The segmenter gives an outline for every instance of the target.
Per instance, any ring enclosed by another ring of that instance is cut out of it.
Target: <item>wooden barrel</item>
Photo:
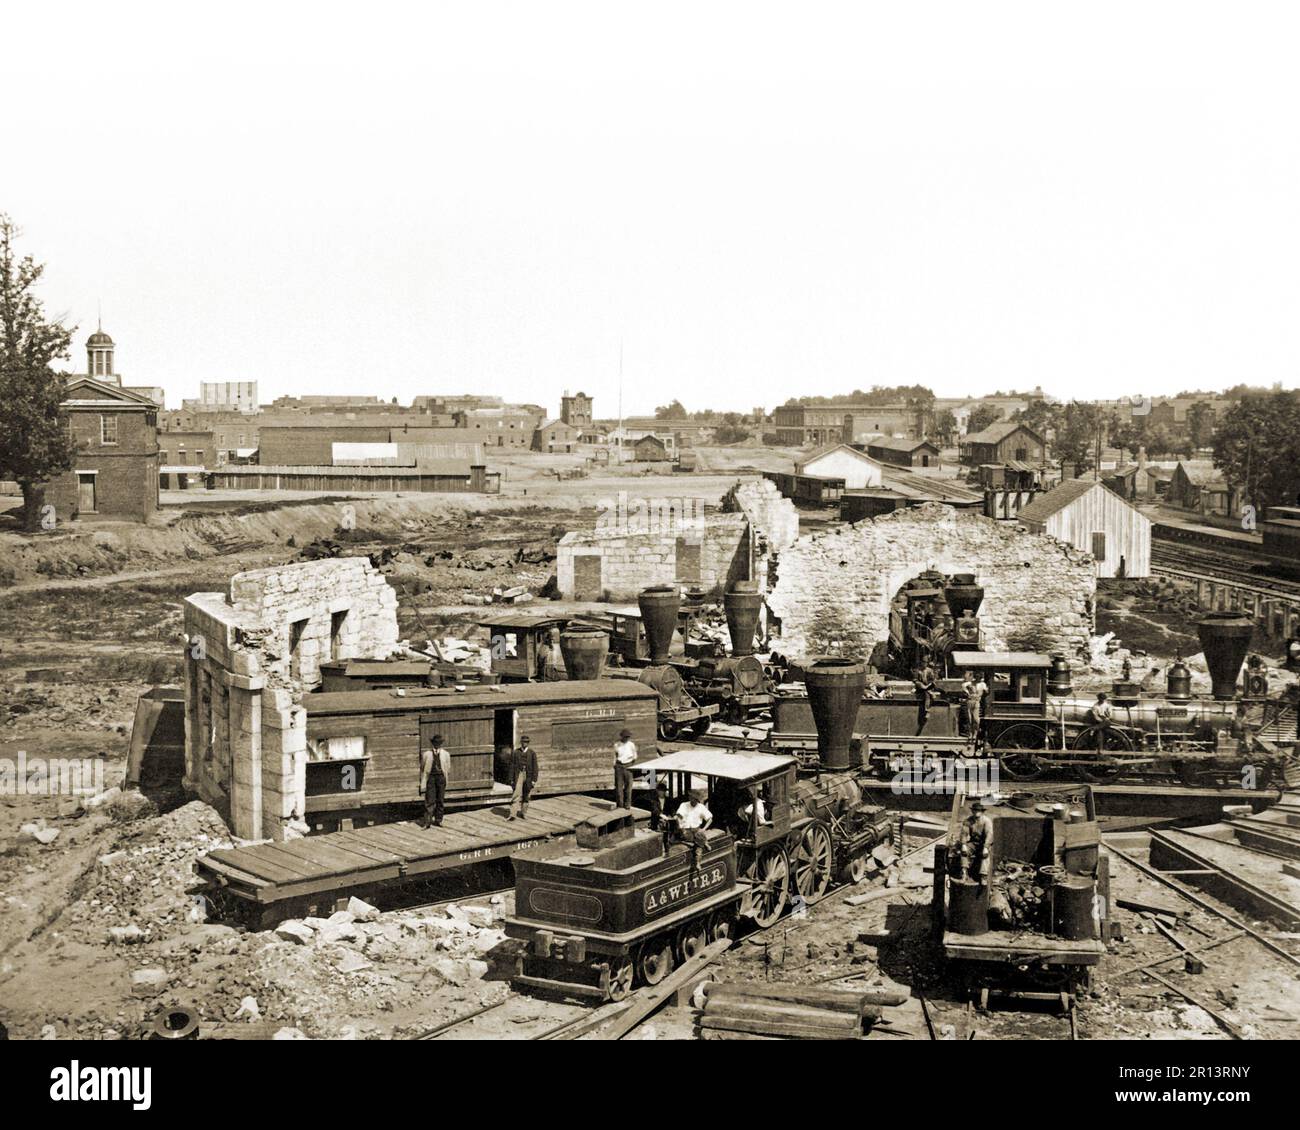
[[[988,886],[963,877],[950,880],[948,906],[948,926],[954,932],[966,935],[980,935],[989,931],[989,913]]]
[[[1059,879],[1052,888],[1053,910],[1053,933],[1067,940],[1084,940],[1093,938],[1095,934],[1093,915],[1095,880],[1081,876],[1067,875]]]

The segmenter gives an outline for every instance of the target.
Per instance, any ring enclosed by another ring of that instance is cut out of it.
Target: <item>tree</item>
[[[72,467],[74,450],[66,427],[60,422],[59,407],[64,395],[64,378],[51,367],[55,360],[68,358],[73,329],[48,319],[34,289],[45,269],[29,256],[19,257],[15,246],[20,232],[8,216],[0,213],[0,477],[17,481],[23,493],[24,527],[32,531],[38,527],[44,496],[44,483]]]
[[[1300,392],[1278,392],[1245,395],[1221,417],[1213,439],[1214,463],[1223,473],[1226,480],[1258,512],[1270,505],[1286,505],[1295,501],[1300,485]]]
[[[689,414],[679,400],[674,399],[669,405],[657,407],[655,411],[655,418],[662,420],[687,420]]]
[[[932,432],[941,445],[949,445],[957,430],[957,422],[955,416],[951,410],[945,409],[934,413],[932,421]]]
[[[1000,419],[1002,415],[1001,410],[993,406],[980,404],[970,412],[967,423],[967,435],[982,431]]]
[[[1213,440],[1215,421],[1213,410],[1207,401],[1199,401],[1189,406],[1186,415],[1186,426],[1192,446],[1198,448],[1209,446]]]
[[[1104,424],[1103,411],[1099,405],[1076,402],[1072,402],[1064,406],[1061,419],[1056,429],[1053,453],[1061,461],[1076,465],[1081,471],[1092,467],[1095,460],[1095,449],[1098,437]]]

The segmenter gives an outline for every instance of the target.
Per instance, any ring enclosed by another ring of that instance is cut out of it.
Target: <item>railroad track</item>
[[[1241,568],[1228,567],[1201,559],[1192,559],[1181,553],[1163,553],[1152,549],[1151,574],[1173,577],[1193,582],[1228,584],[1244,589],[1269,599],[1300,602],[1300,582],[1257,573]]]

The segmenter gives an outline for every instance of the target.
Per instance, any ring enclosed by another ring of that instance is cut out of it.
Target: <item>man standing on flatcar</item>
[[[540,637],[537,644],[536,667],[536,676],[539,681],[552,681],[554,677],[554,665],[553,654],[547,637]]]
[[[446,785],[451,765],[451,755],[443,745],[443,735],[434,734],[429,747],[422,751],[420,762],[420,790],[424,797],[425,809],[421,827],[441,826],[443,822]]]
[[[536,753],[531,747],[529,736],[524,735],[521,740],[521,746],[511,754],[509,775],[513,788],[512,799],[507,820],[513,820],[517,817],[526,819],[529,796],[538,779],[538,765]]]
[[[630,809],[632,805],[633,767],[637,759],[637,748],[628,729],[622,729],[615,745],[614,779],[615,785],[615,803],[618,808]]]

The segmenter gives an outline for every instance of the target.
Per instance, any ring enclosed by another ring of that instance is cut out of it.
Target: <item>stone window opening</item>
[[[114,415],[100,415],[101,445],[116,445],[118,441],[118,418]]]
[[[290,622],[289,631],[290,675],[295,680],[301,680],[301,654],[303,638],[308,621],[304,619]]]
[[[343,658],[341,653],[343,629],[347,619],[348,611],[344,609],[331,613],[330,638],[330,655],[332,661],[338,661]]]

